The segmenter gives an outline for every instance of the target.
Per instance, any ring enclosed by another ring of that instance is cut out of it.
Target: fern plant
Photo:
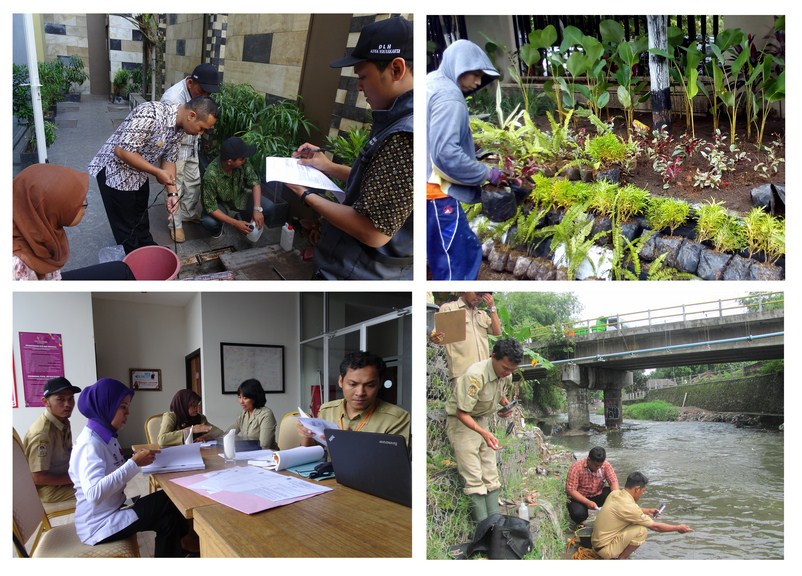
[[[579,267],[587,258],[588,253],[598,239],[607,233],[602,231],[592,236],[593,220],[589,218],[583,205],[578,204],[568,209],[560,223],[545,227],[538,230],[534,233],[535,237],[550,238],[552,250],[559,246],[564,246],[565,252],[566,274],[569,279],[575,279]],[[590,261],[595,273],[595,265]]]

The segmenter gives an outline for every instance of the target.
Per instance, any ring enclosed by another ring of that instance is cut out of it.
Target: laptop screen
[[[343,485],[407,506],[411,507],[411,465],[404,436],[334,429],[326,429],[325,433],[327,440],[329,453],[337,482]]]

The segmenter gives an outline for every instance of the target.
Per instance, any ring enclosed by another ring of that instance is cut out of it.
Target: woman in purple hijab
[[[181,546],[181,537],[189,531],[186,521],[164,492],[160,491],[141,497],[131,506],[127,506],[124,491],[127,483],[139,473],[140,467],[153,463],[157,451],[139,449],[126,461],[117,438],[117,432],[125,426],[134,392],[121,382],[110,378],[104,378],[83,389],[78,399],[78,409],[89,421],[77,439],[71,453],[69,473],[76,488],[76,502],[75,524],[78,535],[82,542],[91,545],[119,540],[141,531],[156,531],[155,557],[185,557],[186,553]]]

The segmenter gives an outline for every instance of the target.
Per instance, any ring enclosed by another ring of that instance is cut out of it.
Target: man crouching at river
[[[628,477],[624,489],[611,492],[607,498],[593,525],[592,540],[593,549],[604,559],[627,559],[647,538],[647,528],[660,532],[674,532],[685,533],[693,531],[686,524],[674,525],[657,522],[653,519],[658,513],[657,508],[640,508],[637,503],[645,492],[648,480],[641,472],[633,472]]]

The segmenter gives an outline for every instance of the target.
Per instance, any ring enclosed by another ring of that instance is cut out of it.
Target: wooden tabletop
[[[168,496],[185,518],[189,519],[193,518],[193,510],[198,507],[216,504],[218,503],[194,491],[174,483],[172,480],[179,478],[225,468],[226,464],[216,448],[205,448],[200,450],[206,469],[200,470],[154,474],[154,478],[158,481],[159,485]],[[244,460],[239,465],[247,465]]]
[[[334,490],[301,501],[249,515],[220,504],[196,508],[194,514],[194,527],[199,536],[202,557],[411,557],[411,508],[357,491],[328,480],[322,484]]]
[[[215,448],[200,450],[207,469],[154,475],[161,487],[185,518],[192,519],[200,540],[201,555],[205,557],[411,557],[411,508],[340,485],[334,480],[324,480],[321,484],[333,490],[301,501],[249,515],[230,508],[172,481],[177,478],[225,468],[226,464]],[[244,460],[237,465],[247,465]]]

